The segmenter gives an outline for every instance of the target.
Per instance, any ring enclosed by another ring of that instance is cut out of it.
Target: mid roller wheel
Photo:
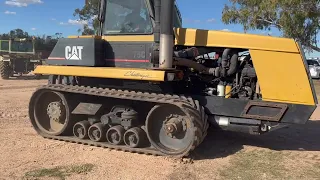
[[[73,135],[80,139],[86,139],[90,136],[88,136],[88,132],[90,125],[91,124],[87,121],[83,121],[76,123],[73,127]]]
[[[91,140],[97,142],[101,142],[105,140],[105,138],[106,126],[105,126],[101,123],[97,123],[93,124],[93,125],[89,127],[88,131],[88,135],[90,139]]]
[[[123,143],[123,141],[125,130],[121,125],[117,125],[112,127],[107,131],[106,136],[108,142],[115,145],[119,145]]]
[[[145,143],[145,136],[146,136],[143,130],[137,127],[135,127],[126,131],[124,135],[124,143],[128,146],[133,148],[140,147]]]

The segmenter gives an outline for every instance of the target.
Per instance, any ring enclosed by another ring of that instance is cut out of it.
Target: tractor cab
[[[154,0],[105,0],[106,3],[105,8],[105,18],[104,16],[105,21],[102,27],[103,31],[102,32],[103,35],[122,34],[120,35],[131,34],[153,34],[155,29],[155,11]],[[174,7],[173,20],[173,26],[177,28],[182,26],[182,20],[181,15],[178,8],[176,3]]]

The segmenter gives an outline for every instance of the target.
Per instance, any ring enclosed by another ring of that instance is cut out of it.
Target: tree
[[[86,3],[82,9],[76,8],[73,15],[75,16],[79,16],[80,20],[85,21],[88,23],[83,26],[82,35],[94,35],[97,30],[99,26],[99,21],[97,17],[98,17],[99,12],[99,8],[100,0],[86,0]],[[79,32],[81,32],[81,29],[79,29]]]
[[[320,26],[320,0],[229,0],[233,4],[229,6],[225,4],[222,14],[222,21],[226,24],[241,24],[245,31],[250,29],[255,30],[255,29],[262,30],[269,30],[273,27],[281,31],[284,37],[295,39],[303,45],[303,47],[311,51],[313,50],[320,51],[320,49],[317,45],[317,37]]]
[[[18,28],[18,29],[11,30],[9,33],[9,36],[12,38],[28,38],[30,37],[29,34],[21,29]]]

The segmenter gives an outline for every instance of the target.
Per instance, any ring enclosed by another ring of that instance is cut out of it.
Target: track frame
[[[205,114],[204,109],[199,103],[198,101],[186,96],[153,93],[132,91],[122,90],[103,88],[80,86],[59,84],[49,84],[43,86],[36,89],[31,98],[29,104],[29,114],[30,120],[34,128],[38,134],[45,138],[50,139],[81,144],[107,148],[127,152],[150,155],[161,156],[172,156],[180,158],[183,157],[188,156],[190,152],[194,150],[204,139],[206,136],[209,125],[207,120],[208,116]],[[38,93],[43,91],[51,91],[63,93],[88,95],[92,96],[101,97],[114,98],[128,100],[132,100],[156,103],[157,104],[171,104],[180,107],[189,117],[191,119],[194,136],[193,142],[187,150],[183,152],[178,154],[161,152],[160,150],[151,145],[150,147],[142,148],[132,148],[128,146],[122,145],[114,145],[107,142],[96,142],[89,140],[79,139],[74,136],[68,136],[64,135],[58,136],[51,135],[44,133],[37,127],[35,123],[34,108],[34,103]]]

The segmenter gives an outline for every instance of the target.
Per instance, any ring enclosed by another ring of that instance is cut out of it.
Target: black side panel
[[[103,58],[103,41],[105,40],[90,38],[78,38],[72,39],[67,38],[65,39],[59,39],[56,45],[50,55],[46,63],[50,65],[64,65],[85,66],[104,66],[105,62]]]
[[[106,55],[105,59],[107,63],[107,66],[116,67],[123,67],[144,68],[149,68],[153,66],[151,62],[151,52],[153,44],[153,42],[106,42]]]
[[[206,109],[207,113],[214,115],[233,117],[249,118],[254,119],[269,121],[287,123],[300,124],[304,124],[308,121],[316,107],[317,106],[312,106],[296,104],[280,103],[269,102],[261,101],[254,101],[235,99],[230,99],[213,96],[194,96],[195,99],[199,100],[201,105],[203,105]],[[261,103],[261,106],[258,104]]]

